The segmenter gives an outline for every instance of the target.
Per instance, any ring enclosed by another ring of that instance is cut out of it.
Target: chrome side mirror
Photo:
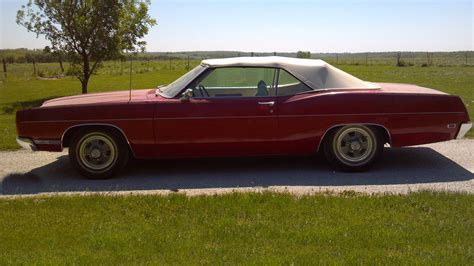
[[[193,89],[189,88],[185,90],[182,94],[180,99],[183,101],[186,101],[193,97]]]

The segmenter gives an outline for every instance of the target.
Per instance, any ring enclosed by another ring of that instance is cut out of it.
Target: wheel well
[[[366,126],[372,129],[377,133],[375,134],[380,134],[384,142],[384,144],[386,143],[391,144],[391,138],[390,134],[386,128],[380,125],[368,124],[356,124]],[[340,128],[351,124],[342,124],[344,125],[340,125],[334,126],[325,132],[322,139],[321,140],[318,147],[318,152],[321,148],[321,146],[327,139],[331,134],[330,133],[334,132]]]
[[[79,125],[77,126],[71,127],[67,129],[63,135],[62,140],[62,146],[65,147],[69,147],[73,136],[77,132],[82,129],[87,128],[100,129],[113,131],[123,138],[123,139],[127,144],[128,145],[130,150],[131,150],[131,148],[127,138],[122,130],[114,126],[110,125]]]

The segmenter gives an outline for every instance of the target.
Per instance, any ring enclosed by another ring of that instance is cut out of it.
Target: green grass
[[[470,265],[474,258],[474,220],[473,195],[423,192],[408,195],[364,196],[347,193],[342,196],[320,195],[299,197],[282,194],[243,194],[238,193],[219,196],[186,197],[181,195],[161,196],[81,196],[41,198],[0,199],[0,264],[222,264],[315,264],[319,263],[382,264],[435,264]]]
[[[19,148],[15,142],[16,133],[14,117],[16,110],[38,106],[45,100],[56,97],[79,94],[81,86],[77,79],[69,77],[52,80],[46,80],[38,79],[32,76],[33,69],[31,64],[11,64],[9,68],[8,78],[0,80],[0,150]],[[340,65],[342,69],[360,78],[371,81],[400,82],[416,84],[433,88],[453,94],[461,96],[468,109],[470,116],[474,118],[474,67],[420,67],[366,66]],[[134,62],[132,84],[133,89],[151,88],[161,84],[167,84],[186,72],[186,60],[173,60],[170,67],[169,61],[150,61]],[[117,62],[106,62],[98,74],[92,77],[89,92],[95,92],[128,89],[129,80],[128,69],[128,63],[124,64]],[[37,64],[37,71],[46,76],[54,76],[60,74],[59,64]],[[472,130],[468,133],[468,137],[474,137],[474,131]],[[191,67],[199,63],[197,61],[191,61]]]

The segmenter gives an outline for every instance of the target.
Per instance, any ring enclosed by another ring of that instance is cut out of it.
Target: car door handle
[[[258,102],[259,105],[273,106],[275,103],[274,101],[271,101],[267,102]]]

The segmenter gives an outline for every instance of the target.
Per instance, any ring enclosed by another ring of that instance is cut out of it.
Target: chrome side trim
[[[456,137],[456,139],[460,139],[464,137],[466,133],[470,130],[472,126],[472,122],[468,122],[466,123],[462,123],[460,127],[459,131]]]
[[[28,121],[20,122],[25,124],[32,123],[39,123],[37,122],[45,123],[49,123],[68,122],[100,122],[104,121],[104,119],[101,119],[97,120],[52,120],[40,121],[42,120],[34,121]],[[131,119],[126,118],[124,119],[106,119],[109,121],[151,121],[154,119],[152,118],[129,118]]]
[[[317,150],[315,151],[319,151],[322,141],[328,132],[334,128],[342,126],[355,125],[363,125],[374,126],[378,126],[384,128],[388,135],[389,139],[388,141],[391,146],[392,141],[392,137],[389,130],[384,126],[380,124],[372,123],[350,123],[348,124],[340,124],[334,125],[327,129],[322,136],[318,144]]]
[[[278,118],[287,118],[310,117],[329,117],[352,116],[369,116],[392,115],[421,115],[444,114],[465,114],[462,112],[421,112],[417,113],[373,113],[351,114],[328,114],[306,115],[285,115],[263,116],[227,116],[205,117],[158,117],[154,120],[175,120],[198,119],[239,119],[260,118],[274,118],[274,116],[278,116]]]
[[[41,145],[61,145],[61,140],[45,140],[39,139],[35,139],[32,141],[36,144]]]
[[[422,115],[445,114],[464,114],[464,112],[409,112],[407,113],[377,113],[345,114],[326,114],[304,115],[279,115],[278,117],[282,118],[305,117],[314,117],[347,116],[368,116],[391,115]],[[110,119],[107,121],[144,121],[163,120],[176,119],[174,120],[191,119],[218,119],[241,118],[265,118],[270,116],[217,116],[215,117],[183,117],[145,118],[119,119]],[[49,123],[72,122],[92,122],[95,124],[101,124],[103,123],[99,123],[105,120],[49,120],[47,121],[27,121],[21,122],[22,124],[37,123]],[[104,124],[105,125],[111,125],[109,124]]]
[[[16,139],[17,144],[21,146],[22,148],[33,151],[37,151],[38,150],[37,147],[32,140],[28,138],[18,137]]]
[[[64,148],[63,143],[65,134],[71,129],[73,128],[87,126],[107,126],[112,127],[118,130],[124,137],[134,157],[136,157],[134,150],[132,148],[128,138],[124,131],[120,128],[116,126],[111,124],[101,123],[83,123],[85,124],[80,124],[68,127],[63,133],[61,137],[61,149],[63,149]]]

